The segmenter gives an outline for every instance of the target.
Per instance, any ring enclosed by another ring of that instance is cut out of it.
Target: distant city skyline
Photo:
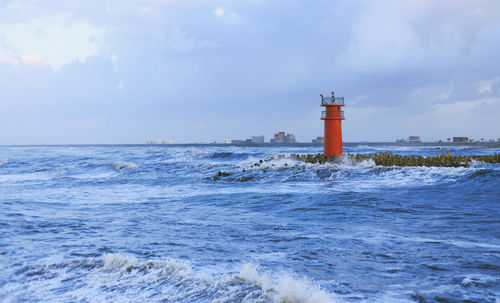
[[[360,1],[199,1],[153,0],[116,2],[111,0],[65,1],[48,0],[44,1],[7,0],[0,2],[0,144],[71,144],[140,143],[161,138],[177,143],[209,142],[263,135],[270,139],[279,129],[295,134],[297,142],[308,142],[324,133],[321,119],[320,94],[329,95],[334,89],[336,96],[345,96],[345,120],[342,125],[344,142],[372,141],[392,142],[416,134],[424,141],[436,141],[457,136],[487,140],[499,138],[500,102],[500,2],[495,0],[464,1],[444,0],[401,1],[397,0]]]

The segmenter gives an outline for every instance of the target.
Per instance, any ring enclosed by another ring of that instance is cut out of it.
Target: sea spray
[[[105,254],[103,257],[103,263],[104,261],[103,269],[106,270],[112,270],[125,266],[125,265],[129,266],[133,266],[137,265],[137,259],[133,256],[125,256],[118,254],[108,253],[110,254]]]
[[[310,282],[299,278],[293,278],[289,275],[285,273],[281,273],[278,277],[270,277],[270,275],[266,273],[259,273],[257,266],[251,263],[244,264],[240,272],[236,277],[241,280],[255,285],[259,287],[267,297],[275,302],[292,303],[334,303],[332,296],[317,286],[313,286]]]

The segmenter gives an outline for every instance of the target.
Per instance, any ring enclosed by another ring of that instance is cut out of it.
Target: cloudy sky
[[[319,93],[328,94],[333,89],[346,100],[346,119],[343,124],[345,141],[390,141],[410,135],[420,135],[425,142],[456,136],[490,139],[500,138],[500,0],[375,0],[371,1],[293,0],[140,0],[46,0],[42,1],[0,0],[0,144],[129,143],[142,143],[149,139],[171,139],[176,143],[246,138],[255,135],[265,135],[267,140],[278,130],[295,133],[299,141],[307,142],[323,133]]]

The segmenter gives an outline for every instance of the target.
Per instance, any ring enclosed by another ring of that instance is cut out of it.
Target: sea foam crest
[[[260,160],[254,157],[250,157],[246,160],[239,163],[239,166],[248,169],[269,169],[302,168],[317,168],[321,167],[326,168],[359,169],[367,168],[371,168],[376,166],[374,159],[367,159],[360,161],[344,156],[340,157],[336,162],[327,162],[323,164],[315,163],[309,163],[301,161],[285,155],[277,155],[270,160],[266,160],[260,163]]]
[[[115,170],[119,171],[123,169],[126,169],[137,168],[137,166],[135,163],[129,162],[114,162],[110,164]]]
[[[277,155],[272,158],[264,160],[255,157],[251,156],[247,159],[238,163],[238,166],[247,170],[279,170],[293,168],[312,168],[317,167],[322,165],[318,164],[306,163],[305,162],[294,159],[288,156],[282,155]],[[263,160],[262,163],[259,162]]]
[[[104,264],[103,269],[110,270],[126,267],[129,269],[136,268],[163,269],[170,273],[174,273],[180,276],[185,277],[189,276],[192,272],[192,268],[187,263],[177,260],[169,258],[165,262],[155,261],[149,261],[143,264],[139,264],[137,258],[134,256],[123,255],[118,253],[111,253],[103,255],[103,260]]]
[[[260,274],[259,273],[256,266],[250,263],[251,264],[245,264],[239,274],[235,277],[246,282],[251,283],[262,289],[262,290],[266,296],[276,302],[291,303],[333,303],[334,301],[330,294],[304,280],[293,278],[285,273],[276,278],[271,278],[266,273]]]
[[[487,275],[476,274],[472,274],[466,276],[462,279],[461,284],[463,287],[478,286],[483,287],[487,287],[491,285],[491,284],[495,284],[499,282],[500,278],[495,277]]]
[[[192,267],[188,264],[184,262],[177,260],[169,258],[168,258],[164,264],[163,262],[163,266],[167,267],[171,272],[174,272],[179,275],[183,277],[187,277],[191,275],[192,273]]]
[[[108,253],[110,254],[105,254],[103,257],[104,265],[104,269],[107,270],[111,270],[119,268],[125,266],[125,265],[130,266],[135,266],[137,263],[137,259],[133,256],[125,256],[118,254]]]
[[[343,156],[339,158],[339,163],[338,161],[335,165],[340,168],[366,168],[375,167],[376,165],[375,161],[372,159],[366,159],[359,161],[355,160],[357,159],[350,158],[347,156]]]
[[[35,293],[39,296],[43,295],[47,301],[54,302],[82,301],[101,302],[109,302],[110,298],[117,302],[146,302],[159,295],[164,302],[216,302],[220,303],[235,302],[328,303],[333,302],[331,295],[305,280],[297,279],[285,274],[275,274],[259,273],[256,266],[252,264],[245,264],[238,275],[223,271],[204,268],[192,270],[190,265],[184,261],[169,258],[164,261],[153,260],[144,262],[138,261],[135,256],[117,253],[108,253],[99,258],[88,258],[83,262],[79,261],[39,267],[30,267],[31,275],[36,275],[37,282],[25,284],[21,280],[11,292],[14,297],[21,296],[26,293]],[[85,282],[85,287],[75,287],[74,282],[75,276]],[[64,288],[64,292],[58,293],[46,292],[46,289]]]

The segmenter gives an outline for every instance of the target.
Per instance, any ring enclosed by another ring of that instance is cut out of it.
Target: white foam
[[[280,302],[301,303],[326,303],[333,302],[333,300],[329,294],[322,290],[312,286],[307,283],[303,281],[293,279],[288,276],[284,276],[279,279],[278,295]]]
[[[104,269],[107,270],[111,270],[116,269],[122,267],[126,265],[129,266],[133,266],[137,265],[137,259],[133,256],[122,256],[124,255],[109,253],[111,254],[105,254],[103,257],[104,265]]]
[[[0,175],[0,182],[13,183],[17,182],[32,181],[42,181],[49,180],[54,177],[50,174],[46,173],[37,172],[35,173],[13,174]]]
[[[357,161],[356,159],[351,158],[347,156],[341,156],[338,162],[333,165],[339,168],[351,168],[358,169],[375,167],[376,165],[374,160],[372,159],[365,159],[361,161]]]
[[[373,159],[366,159],[361,161],[357,161],[347,156],[343,156],[339,158],[339,161],[333,162],[327,162],[322,164],[316,163],[309,163],[295,159],[288,155],[275,155],[272,160],[267,160],[260,163],[260,160],[254,157],[250,157],[246,160],[239,163],[239,167],[248,170],[277,170],[291,168],[311,169],[318,168],[328,168],[351,169],[359,169],[375,167],[376,165]]]
[[[340,191],[354,191],[361,192],[370,191],[383,188],[426,186],[442,182],[453,182],[478,170],[484,168],[471,166],[472,167],[400,167],[396,166],[388,167],[377,166],[372,159],[363,160],[358,162],[354,159],[344,156],[334,163],[328,162],[323,164],[315,163],[308,163],[285,156],[280,157],[275,155],[273,160],[267,159],[261,162],[257,159],[253,157],[238,163],[239,169],[243,169],[247,171],[258,171],[260,170],[269,171],[290,170],[294,173],[279,175],[281,184],[289,179],[296,183],[298,178],[309,180],[318,178],[318,170],[323,170],[323,175],[329,171],[331,173],[327,180],[334,182],[334,186],[330,186],[325,190]],[[277,180],[273,175],[273,182]]]
[[[192,273],[192,268],[188,263],[173,259],[169,258],[168,258],[166,262],[164,263],[166,267],[170,269],[173,272],[183,277],[187,277],[191,275]]]
[[[464,276],[464,277],[461,282],[462,287],[476,286],[478,285],[484,287],[491,283],[497,283],[500,279],[500,278],[491,276],[490,275],[476,274],[469,274],[471,275]]]
[[[167,258],[166,261],[148,261],[140,265],[136,257],[128,255],[124,255],[117,253],[104,254],[103,259],[104,264],[103,269],[106,270],[111,270],[121,268],[123,267],[130,268],[130,266],[135,267],[146,267],[150,269],[163,269],[167,271],[172,274],[174,273],[178,275],[184,277],[189,277],[192,273],[192,268],[188,263],[178,260]]]
[[[257,270],[257,266],[251,263],[246,263],[248,264],[244,264],[239,274],[236,275],[236,277],[244,281],[246,281],[254,284],[264,289],[271,289],[271,284],[269,278],[264,274],[259,274]]]
[[[453,182],[462,177],[475,171],[475,168],[453,167],[377,167],[366,170],[366,174],[351,177],[346,185],[349,186],[350,190],[359,191],[364,191],[382,188],[407,187],[431,185],[440,182]],[[342,181],[342,175],[332,174],[331,180]]]
[[[43,278],[31,280],[28,284],[24,280],[12,281],[4,285],[2,289],[7,290],[10,298],[19,298],[30,294],[37,298],[43,297],[45,301],[56,302],[81,301],[104,302],[138,302],[151,301],[153,297],[169,302],[191,302],[195,301],[228,302],[325,303],[333,302],[331,295],[307,280],[293,277],[285,273],[259,273],[256,266],[252,264],[245,264],[238,275],[234,275],[233,266],[226,268],[218,266],[212,269],[204,267],[193,270],[189,263],[175,259],[138,261],[135,256],[117,253],[110,253],[98,258],[88,258],[84,260],[65,261],[40,267]],[[78,282],[73,282],[76,277]],[[64,292],[58,292],[59,288]]]
[[[123,169],[128,169],[137,168],[137,166],[135,163],[129,162],[114,162],[110,164],[115,170],[119,171]]]
[[[246,170],[278,170],[294,168],[297,169],[297,168],[306,169],[311,168],[332,167],[331,163],[320,164],[314,163],[307,163],[290,157],[285,155],[275,155],[272,160],[268,159],[260,163],[260,159],[256,158],[252,156],[245,160],[238,163],[239,168],[243,168]]]
[[[402,241],[422,243],[441,243],[463,248],[483,248],[495,250],[500,250],[500,245],[489,243],[474,242],[473,240],[468,241],[464,240],[457,240],[434,238],[411,236],[406,235],[380,228],[375,228],[355,227],[357,228],[352,228],[353,234],[349,235],[333,234],[321,234],[321,237],[335,238],[340,239],[346,239],[355,238],[364,241],[368,243],[379,244],[383,242]],[[308,235],[306,236],[310,237],[313,235]]]
[[[276,278],[270,277],[269,274],[264,273],[260,274],[254,264],[248,263],[249,264],[244,264],[239,274],[236,275],[237,278],[246,282],[251,283],[262,289],[262,290],[267,297],[275,302],[292,303],[333,303],[334,301],[331,295],[320,288],[311,284],[310,282],[299,278],[294,278],[287,274],[281,274]]]

